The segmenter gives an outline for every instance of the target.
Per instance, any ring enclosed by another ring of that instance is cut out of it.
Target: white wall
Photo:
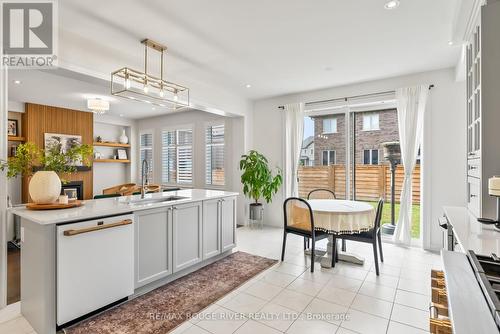
[[[422,169],[424,186],[422,195],[424,203],[423,224],[424,247],[437,249],[441,247],[442,235],[436,221],[442,213],[442,205],[465,205],[466,197],[465,179],[466,165],[465,112],[465,83],[454,81],[455,75],[454,69],[434,71],[344,86],[289,95],[256,101],[254,107],[253,148],[267,156],[271,166],[283,167],[283,126],[282,113],[277,107],[286,103],[301,102],[311,102],[393,90],[397,88],[419,84],[434,84],[435,86],[430,93],[424,124],[424,135]],[[265,212],[265,221],[267,225],[282,226],[282,216],[283,190],[274,199],[273,203],[267,206]]]
[[[153,169],[153,181],[156,183],[161,183],[161,147],[160,142],[162,129],[180,126],[191,126],[193,130],[193,188],[206,188],[221,189],[231,191],[235,191],[241,193],[240,178],[238,167],[239,158],[245,151],[246,136],[245,135],[245,124],[246,118],[240,117],[227,117],[196,110],[183,112],[150,118],[142,119],[137,121],[137,133],[139,134],[145,130],[153,130],[153,150],[155,159]],[[214,122],[224,122],[225,126],[225,162],[226,178],[224,187],[219,187],[207,186],[205,183],[205,128],[207,124]],[[245,215],[243,196],[238,197],[238,223],[243,224]],[[141,161],[136,161],[138,174],[140,171],[139,165]],[[139,181],[141,176],[137,176]]]

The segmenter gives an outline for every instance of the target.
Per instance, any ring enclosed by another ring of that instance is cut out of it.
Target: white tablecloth
[[[323,199],[312,199],[308,201],[313,211],[315,230],[326,232],[332,234],[348,234],[364,232],[369,230],[373,227],[376,213],[375,209],[371,204],[364,202],[343,200]]]

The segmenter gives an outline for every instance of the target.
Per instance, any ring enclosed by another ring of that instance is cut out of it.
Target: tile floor
[[[428,313],[427,308],[430,298],[430,270],[442,268],[440,255],[413,248],[403,248],[384,242],[384,262],[381,266],[381,275],[376,277],[371,246],[347,242],[348,251],[366,257],[364,266],[340,263],[333,269],[322,269],[318,262],[312,275],[309,271],[310,259],[302,253],[302,238],[290,235],[287,244],[285,260],[262,273],[204,310],[200,316],[184,323],[171,332],[177,334],[250,334],[285,333],[292,334],[307,333],[311,334],[330,333],[342,334],[363,333],[375,334],[380,333],[394,334],[399,333],[428,333]],[[238,250],[266,257],[278,259],[281,251],[282,230],[277,228],[252,229],[238,228]],[[33,330],[21,315],[14,319],[0,324],[0,333],[21,334],[33,334]]]

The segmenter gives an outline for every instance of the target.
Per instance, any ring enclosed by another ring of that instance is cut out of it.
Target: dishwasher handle
[[[74,236],[80,234],[107,229],[122,226],[128,225],[132,224],[132,219],[124,219],[124,220],[117,222],[103,225],[99,225],[91,227],[79,229],[72,229],[66,230],[63,232],[64,236]]]

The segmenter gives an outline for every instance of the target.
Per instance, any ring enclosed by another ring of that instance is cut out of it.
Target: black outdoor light
[[[382,143],[384,159],[388,160],[390,164],[391,178],[391,224],[384,224],[382,227],[382,233],[393,235],[395,228],[395,179],[396,167],[401,161],[401,153],[400,146],[399,142],[385,142],[387,143]]]

